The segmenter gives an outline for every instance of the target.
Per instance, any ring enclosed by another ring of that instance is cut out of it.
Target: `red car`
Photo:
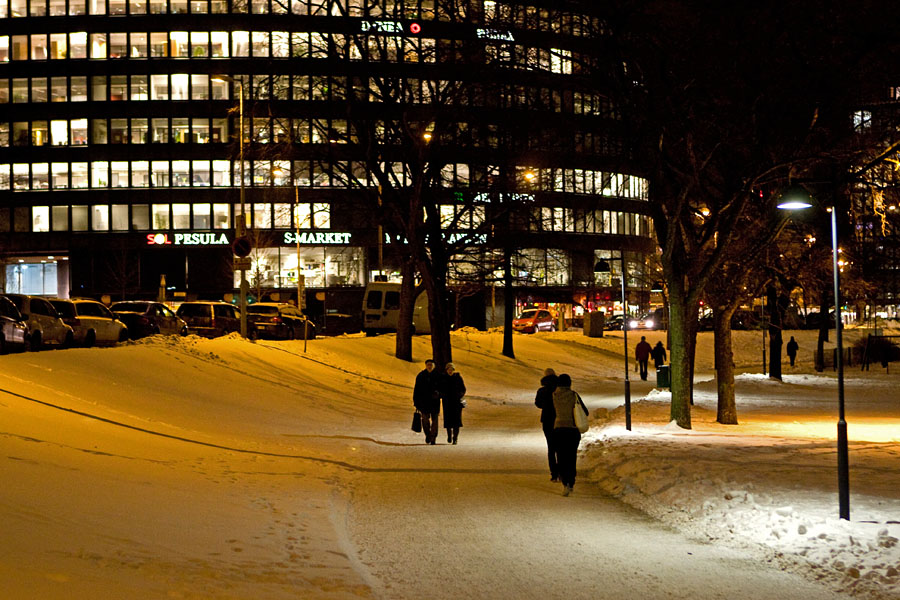
[[[527,309],[522,312],[519,317],[513,320],[513,330],[525,333],[535,333],[538,331],[556,331],[554,316],[547,310],[543,309]]]

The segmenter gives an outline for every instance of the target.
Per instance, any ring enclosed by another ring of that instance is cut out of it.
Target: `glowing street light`
[[[836,363],[838,378],[838,391],[839,417],[837,426],[839,512],[840,519],[850,520],[849,501],[849,467],[847,427],[845,416],[845,402],[844,389],[842,327],[841,304],[839,282],[840,264],[837,234],[836,215],[834,208],[825,209],[831,213],[831,225],[833,260],[833,276],[835,311],[835,321],[837,350]],[[813,207],[813,202],[805,190],[794,188],[785,193],[777,206],[784,210],[801,210]]]

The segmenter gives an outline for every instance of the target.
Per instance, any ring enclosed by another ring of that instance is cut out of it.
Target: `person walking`
[[[462,408],[464,407],[463,398],[466,392],[466,388],[462,377],[455,369],[454,363],[447,363],[445,368],[446,372],[441,381],[440,390],[443,406],[444,427],[447,429],[448,443],[457,445],[459,430],[462,426],[461,418]]]
[[[641,379],[646,381],[648,377],[648,363],[652,349],[645,336],[642,336],[640,342],[636,345],[635,354],[635,358],[639,365]]]
[[[557,386],[557,377],[553,368],[546,368],[540,382],[541,386],[536,393],[535,405],[542,410],[540,420],[547,444],[549,469],[550,469],[551,481],[558,481],[559,474],[557,452],[554,440],[555,414],[553,399],[553,393]]]
[[[413,395],[414,406],[421,416],[422,429],[425,435],[426,444],[435,445],[438,428],[438,421],[440,410],[440,399],[438,387],[438,374],[434,372],[435,364],[431,358],[425,361],[425,367],[416,377]]]
[[[799,349],[799,345],[792,335],[790,339],[786,346],[786,350],[790,361],[790,365],[792,368],[795,364],[796,357]]]
[[[651,356],[654,361],[654,365],[657,369],[665,364],[666,358],[666,352],[661,341],[658,341],[651,351]]]
[[[581,436],[574,419],[574,410],[583,410],[587,416],[588,412],[577,392],[571,389],[572,382],[569,374],[560,374],[557,379],[557,386],[553,393],[553,403],[555,412],[554,429],[554,440],[557,451],[559,476],[564,487],[563,496],[571,495],[575,483],[577,454]]]

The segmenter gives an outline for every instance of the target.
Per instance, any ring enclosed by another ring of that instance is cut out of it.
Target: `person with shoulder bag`
[[[571,495],[575,484],[577,453],[582,433],[581,429],[586,430],[588,411],[580,397],[571,387],[572,383],[571,378],[568,374],[560,374],[557,380],[557,386],[553,393],[553,403],[556,415],[554,423],[554,440],[557,452],[559,476],[564,487],[563,496]],[[584,417],[582,427],[576,420],[576,412],[581,413],[578,420]]]
[[[435,364],[433,360],[429,359],[425,361],[425,368],[417,375],[413,395],[414,405],[420,417],[420,426],[425,435],[426,444],[434,445],[436,441],[440,408],[440,400],[437,382],[437,373],[434,372]]]

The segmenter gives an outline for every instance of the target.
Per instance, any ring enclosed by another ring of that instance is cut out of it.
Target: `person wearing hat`
[[[446,373],[442,378],[440,386],[443,410],[443,423],[448,435],[448,443],[457,444],[459,430],[462,426],[461,418],[462,408],[464,407],[463,398],[466,392],[466,388],[462,377],[455,369],[453,362],[446,364],[445,369]]]

